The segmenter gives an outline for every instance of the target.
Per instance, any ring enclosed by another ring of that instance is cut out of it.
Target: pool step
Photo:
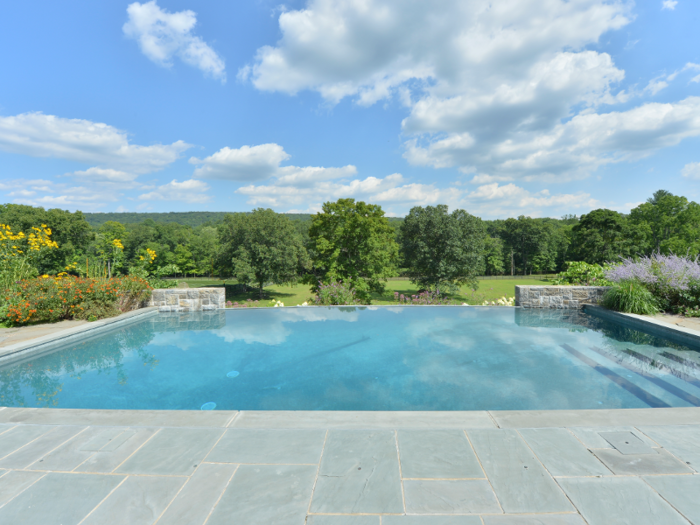
[[[663,378],[652,373],[645,364],[626,354],[617,355],[613,352],[604,350],[598,347],[574,348],[569,345],[561,345],[565,350],[603,375],[651,407],[656,408],[662,408],[674,406],[687,406],[700,407],[700,389],[696,389],[676,377],[665,373]]]
[[[700,399],[684,389],[677,386],[653,374],[646,371],[639,367],[618,357],[613,354],[593,345],[590,349],[602,356],[612,360],[626,369],[644,378],[675,396],[685,401],[693,406],[700,407]]]

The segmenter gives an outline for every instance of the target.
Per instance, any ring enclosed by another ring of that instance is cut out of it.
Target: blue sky
[[[6,2],[0,24],[0,201],[84,211],[243,211],[266,206],[278,211],[315,212],[324,202],[346,196],[379,204],[391,215],[404,215],[412,206],[445,203],[488,219],[522,215],[558,217],[604,207],[626,212],[661,188],[700,201],[700,2],[689,0],[610,1],[606,0],[298,0],[281,4],[269,0],[225,1],[158,0],[149,1]]]

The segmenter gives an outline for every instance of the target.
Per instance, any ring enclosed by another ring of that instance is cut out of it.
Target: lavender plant
[[[698,258],[684,257],[673,255],[664,255],[656,253],[649,256],[622,259],[621,263],[606,270],[606,278],[613,283],[619,283],[635,281],[644,285],[659,302],[659,306],[665,310],[677,310],[684,306],[693,306],[698,303],[700,288],[700,264]]]

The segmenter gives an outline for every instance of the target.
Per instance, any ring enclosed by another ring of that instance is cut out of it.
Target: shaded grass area
[[[539,278],[530,278],[524,277],[520,279],[495,280],[491,279],[481,280],[477,292],[465,287],[457,294],[451,295],[450,298],[460,302],[476,305],[482,304],[486,300],[495,301],[504,296],[513,298],[516,285],[545,285],[550,282]],[[227,295],[227,300],[241,302],[248,300],[260,300],[260,306],[269,306],[270,300],[281,301],[287,306],[295,306],[311,300],[314,295],[308,286],[304,285],[288,286],[278,286],[274,285],[264,288],[264,298],[260,299],[257,290],[241,293],[235,293]],[[386,291],[383,295],[373,294],[372,300],[373,304],[395,304],[394,297],[394,292],[410,296],[419,293],[418,287],[407,280],[386,282]],[[191,287],[216,286],[223,286],[224,282],[219,280],[180,279]],[[226,284],[235,284],[234,280],[227,280]]]

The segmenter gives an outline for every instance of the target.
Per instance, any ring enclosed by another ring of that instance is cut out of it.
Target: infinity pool
[[[700,406],[700,354],[696,350],[575,311],[540,311],[492,307],[330,307],[226,310],[189,314],[157,314],[33,359],[0,367],[0,406],[112,409],[360,410],[498,410],[623,408]]]

